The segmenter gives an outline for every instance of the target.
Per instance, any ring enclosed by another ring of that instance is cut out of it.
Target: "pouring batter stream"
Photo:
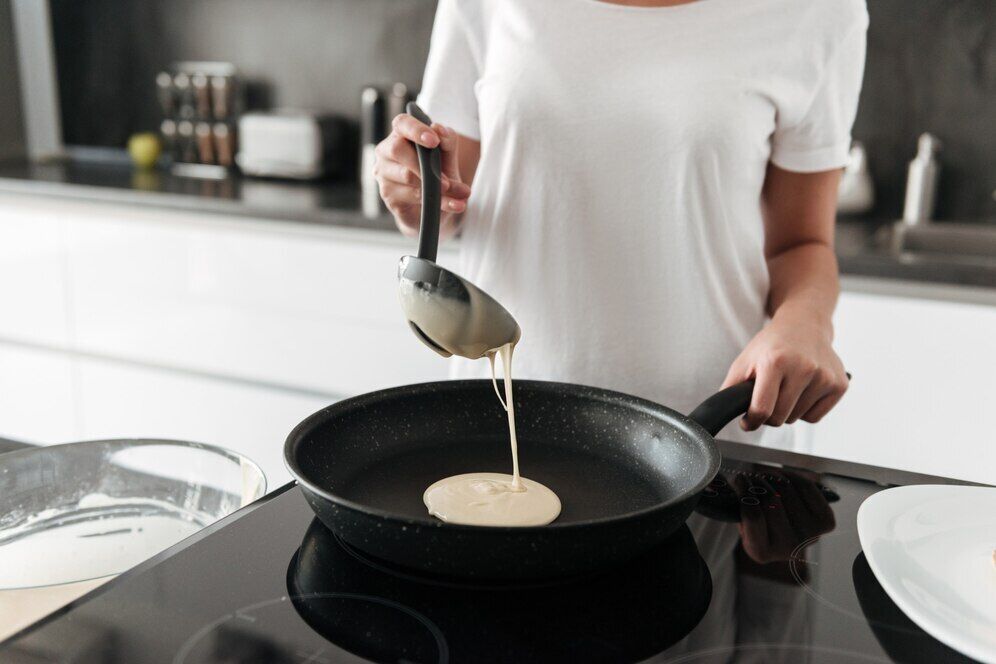
[[[531,526],[546,525],[556,519],[561,510],[561,503],[555,493],[545,486],[520,475],[519,468],[511,368],[514,343],[509,343],[486,354],[491,364],[492,379],[496,394],[507,412],[512,460],[512,474],[477,472],[457,475],[437,481],[424,492],[423,499],[430,513],[444,521],[468,525],[495,526]],[[495,354],[501,356],[504,372],[504,400],[498,388],[495,372]]]

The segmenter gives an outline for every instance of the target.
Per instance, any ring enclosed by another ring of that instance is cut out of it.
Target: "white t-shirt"
[[[867,16],[864,0],[705,0],[664,8],[625,7],[594,0],[440,0],[419,104],[437,121],[481,142],[482,151],[463,225],[458,272],[494,296],[515,316],[524,331],[514,361],[514,376],[596,385],[638,395],[686,412],[719,387],[731,362],[765,323],[769,280],[764,256],[760,193],[769,161],[785,169],[809,173],[845,166],[863,70]],[[487,376],[487,361],[455,360],[454,377]],[[787,445],[789,427],[766,431],[763,443]],[[742,440],[757,440],[732,426],[723,435]]]

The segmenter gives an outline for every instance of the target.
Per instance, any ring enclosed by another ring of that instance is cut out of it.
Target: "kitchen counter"
[[[133,170],[127,161],[113,156],[109,159],[42,164],[15,161],[0,164],[0,192],[63,197],[75,199],[222,214],[275,221],[286,221],[322,226],[395,231],[393,220],[386,214],[376,219],[368,219],[361,213],[359,188],[355,182],[294,182],[248,178],[237,175],[224,181],[202,180],[174,175],[162,170],[143,172]],[[996,260],[967,263],[935,257],[902,255],[892,250],[885,236],[891,223],[854,219],[840,219],[837,231],[837,251],[843,276],[919,284],[996,289]]]
[[[302,182],[248,178],[237,174],[225,180],[207,180],[174,175],[166,170],[138,171],[120,160],[109,159],[90,162],[73,161],[42,164],[14,161],[0,163],[0,192],[61,197],[91,201],[146,206],[329,226],[384,230],[395,230],[393,219],[386,214],[376,219],[369,219],[362,215],[359,190],[356,182]]]
[[[853,277],[866,277],[915,282],[996,289],[996,257],[972,261],[953,260],[942,255],[918,255],[897,253],[892,247],[894,222],[841,218],[837,222],[836,247],[841,274]],[[939,226],[945,222],[934,222]]]

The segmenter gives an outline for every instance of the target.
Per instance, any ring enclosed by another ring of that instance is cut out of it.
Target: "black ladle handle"
[[[419,161],[421,184],[421,207],[418,252],[419,258],[435,262],[438,249],[441,201],[441,157],[439,148],[428,148],[414,143]],[[406,107],[407,112],[422,123],[431,126],[431,120],[423,110],[414,102],[409,102]]]
[[[730,422],[747,412],[751,403],[755,382],[752,378],[724,389],[707,398],[689,414],[689,418],[700,424],[710,435],[715,436]],[[851,380],[851,373],[846,373],[847,379]]]

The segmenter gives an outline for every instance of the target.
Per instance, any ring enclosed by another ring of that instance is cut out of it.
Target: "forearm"
[[[755,385],[750,408],[742,424],[745,429],[752,430],[763,424],[778,426],[801,418],[809,422],[818,421],[834,406],[847,389],[848,379],[842,363],[832,348],[832,317],[839,290],[837,262],[833,248],[835,207],[839,171],[796,173],[780,169],[772,165],[768,171],[762,196],[762,209],[765,226],[765,253],[769,274],[769,292],[767,309],[772,321],[755,336],[730,367],[724,387],[754,377]]]
[[[825,242],[814,240],[800,243],[786,248],[767,259],[770,281],[768,312],[772,318],[787,319],[796,324],[802,324],[823,330],[832,337],[832,318],[839,292],[838,266],[832,246]]]

